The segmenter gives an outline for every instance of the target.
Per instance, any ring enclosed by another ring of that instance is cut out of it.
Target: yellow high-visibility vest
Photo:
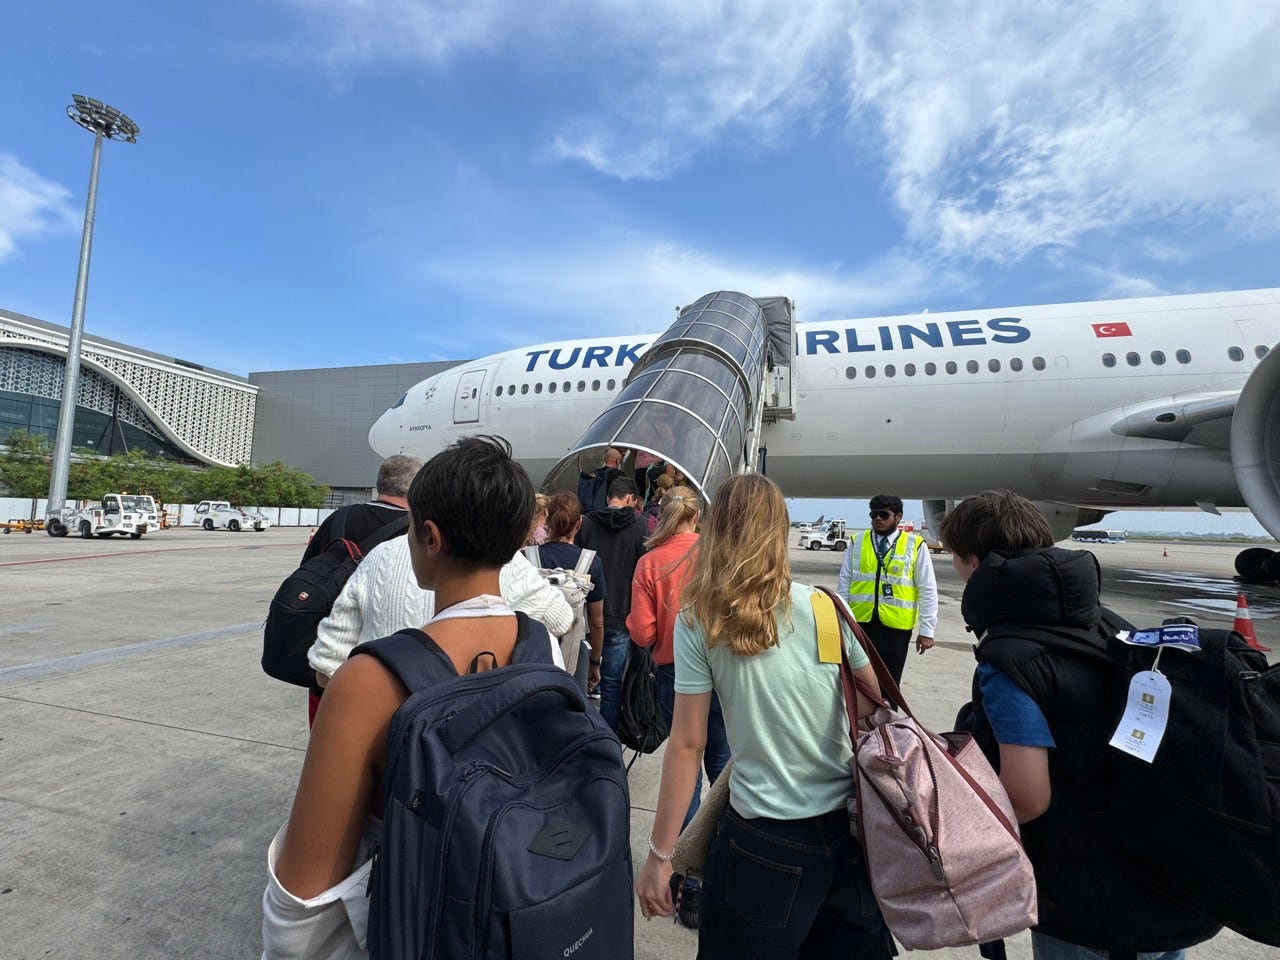
[[[894,629],[911,629],[916,625],[919,591],[914,581],[914,567],[924,540],[917,535],[903,532],[899,534],[882,561],[876,554],[872,530],[863,532],[855,545],[859,553],[857,566],[849,584],[849,604],[854,617],[860,622],[870,622],[877,610],[881,624]]]

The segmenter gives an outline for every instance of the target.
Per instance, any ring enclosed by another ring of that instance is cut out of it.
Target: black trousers
[[[900,684],[911,642],[912,629],[898,629],[887,627],[880,622],[877,611],[869,622],[862,622],[861,624],[888,668],[896,683]]]

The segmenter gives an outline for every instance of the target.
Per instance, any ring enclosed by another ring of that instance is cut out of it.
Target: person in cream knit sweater
[[[434,593],[420,588],[413,576],[407,538],[398,537],[375,547],[360,563],[343,588],[328,617],[319,624],[316,641],[308,653],[309,664],[317,672],[317,682],[323,686],[357,645],[412,627],[420,627],[434,616]],[[501,596],[513,609],[541,622],[552,636],[553,660],[562,667],[563,661],[556,638],[568,631],[573,621],[573,611],[562,592],[544,579],[521,552],[500,569]]]

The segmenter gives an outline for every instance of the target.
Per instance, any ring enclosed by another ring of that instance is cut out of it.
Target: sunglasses
[[[871,519],[878,520],[884,520],[890,518],[895,515],[891,512],[886,510],[878,510],[874,511],[870,511],[869,515]]]

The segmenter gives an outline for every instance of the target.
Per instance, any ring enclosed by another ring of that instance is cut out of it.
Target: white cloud
[[[1272,161],[1280,147],[1280,6],[1251,1],[1114,3],[1061,1],[942,4],[921,0],[863,4],[820,0],[798,6],[779,0],[603,0],[587,5],[560,0],[531,4],[505,0],[279,0],[302,10],[325,60],[351,69],[385,69],[388,63],[441,69],[462,58],[488,58],[508,82],[546,83],[555,93],[543,124],[546,153],[622,180],[666,178],[714,147],[796,149],[821,132],[847,138],[852,162],[878,161],[885,172],[885,192],[902,215],[909,241],[933,256],[1007,263],[1037,251],[1070,250],[1090,244],[1092,236],[1127,229],[1152,242],[1155,225],[1186,229],[1207,225],[1226,238],[1265,236],[1280,227],[1280,183]],[[1175,250],[1191,243],[1185,235],[1169,242]]]
[[[1272,52],[1280,41],[1280,10],[1239,0],[1216,4],[1082,4],[1066,2],[943,7],[920,0],[906,0],[893,6],[863,5],[849,31],[853,48],[849,84],[855,110],[867,111],[882,133],[889,187],[915,238],[944,254],[1010,261],[1039,248],[1076,245],[1090,231],[1168,222],[1228,221],[1238,231],[1273,230],[1280,221],[1280,182],[1267,159],[1280,147],[1280,75]]]
[[[21,241],[74,230],[77,222],[77,214],[70,202],[70,192],[58,184],[45,180],[24,165],[12,154],[0,153],[0,263],[15,254]]]
[[[481,291],[496,315],[484,324],[484,339],[494,347],[526,343],[543,335],[529,326],[546,317],[546,339],[562,338],[575,329],[587,333],[618,334],[661,331],[674,319],[675,310],[714,290],[738,290],[754,296],[785,295],[795,300],[801,322],[871,316],[892,308],[921,309],[930,295],[959,288],[964,282],[955,274],[894,253],[853,270],[837,263],[823,269],[731,262],[708,253],[649,238],[633,237],[605,240],[577,250],[546,250],[535,256],[511,256],[496,250],[486,255],[472,251],[452,262],[434,259],[423,268],[432,281],[470,293]],[[451,338],[475,341],[475,334],[455,331]]]

